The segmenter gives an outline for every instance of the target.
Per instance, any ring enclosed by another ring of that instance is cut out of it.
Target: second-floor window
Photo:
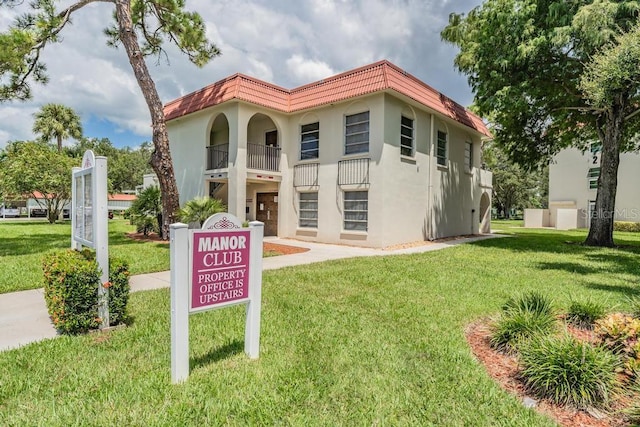
[[[401,126],[400,145],[400,149],[401,155],[410,157],[414,157],[414,134],[413,119],[408,118],[404,116],[401,116]]]
[[[447,162],[447,133],[442,131],[437,131],[437,141],[436,152],[437,164],[442,166],[446,166]]]
[[[598,179],[600,175],[600,167],[596,167],[594,168],[590,168],[588,172],[588,177],[589,189],[597,189],[598,181]]]
[[[346,116],[345,127],[345,149],[344,154],[346,155],[350,154],[365,153],[369,152],[369,111]]]
[[[314,123],[308,124],[301,126],[300,147],[300,160],[313,159],[317,159],[319,156],[319,121]]]
[[[473,146],[471,142],[465,142],[465,166],[467,171],[471,172],[473,167]]]

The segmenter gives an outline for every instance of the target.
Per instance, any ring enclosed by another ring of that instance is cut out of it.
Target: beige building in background
[[[597,191],[597,182],[600,171],[600,150],[598,144],[592,144],[591,148],[584,153],[575,148],[566,149],[556,155],[549,168],[549,226],[556,226],[558,209],[575,209],[575,227],[569,228],[584,228],[589,226],[590,212],[594,209]],[[638,185],[640,181],[640,156],[636,153],[623,153],[620,157],[620,163],[618,173],[618,184],[616,196],[616,206],[614,217],[615,221],[627,221],[640,222],[640,189]]]
[[[172,156],[182,205],[194,197],[206,195],[223,199],[228,206],[228,211],[241,219],[264,221],[265,234],[320,242],[383,247],[409,242],[490,231],[491,173],[480,169],[481,140],[490,135],[482,120],[458,104],[389,62],[381,61],[376,63],[291,90],[285,89],[239,73],[169,103],[165,107]]]

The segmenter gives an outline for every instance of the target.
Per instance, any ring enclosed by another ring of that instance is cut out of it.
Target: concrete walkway
[[[53,337],[57,335],[48,315],[44,299],[44,289],[39,289],[4,294],[0,294],[0,351],[16,348],[30,343]],[[263,258],[263,269],[267,270],[339,259],[367,256],[382,256],[403,254],[420,253],[437,250],[457,245],[495,237],[503,237],[498,235],[486,235],[475,237],[458,239],[421,245],[401,249],[387,250],[315,243],[287,239],[265,238],[267,242],[307,248],[310,251],[294,254]],[[130,276],[130,283],[132,292],[170,287],[170,271],[159,272]]]

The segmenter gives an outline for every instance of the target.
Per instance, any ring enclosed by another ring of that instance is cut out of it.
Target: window
[[[346,116],[345,129],[345,155],[351,154],[364,153],[369,152],[369,111],[357,114]]]
[[[588,177],[589,189],[597,189],[598,181],[598,179],[600,175],[600,170],[599,166],[594,168],[590,168],[588,172]]]
[[[473,146],[471,142],[465,142],[465,165],[467,169],[467,171],[472,171],[473,167]]]
[[[318,220],[318,192],[306,192],[304,193],[299,193],[299,227],[304,228],[317,228]]]
[[[413,119],[408,118],[404,116],[401,116],[401,126],[400,145],[400,149],[401,155],[410,157],[414,157],[414,138]]]
[[[319,156],[319,122],[313,123],[301,126],[300,160],[311,159],[317,159]]]
[[[447,132],[437,131],[437,147],[436,151],[437,163],[439,165],[446,166],[447,156]]]
[[[367,231],[368,217],[368,191],[344,191],[344,230],[355,231]]]

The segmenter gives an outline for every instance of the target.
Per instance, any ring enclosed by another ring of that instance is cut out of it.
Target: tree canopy
[[[71,170],[73,166],[78,166],[80,162],[54,150],[50,146],[35,142],[13,142],[8,145],[0,157],[0,193],[3,199],[20,199],[27,195],[36,200],[41,207],[47,211],[47,219],[52,223],[58,219],[64,207],[71,200]]]
[[[571,145],[585,150],[590,142],[598,139],[602,144],[601,170],[596,201],[596,210],[586,243],[601,246],[613,246],[613,219],[620,152],[638,149],[636,136],[639,130],[640,81],[632,63],[638,36],[637,24],[640,8],[639,1],[586,0],[576,1],[545,0],[487,0],[467,14],[451,14],[448,25],[441,33],[443,39],[458,46],[460,51],[455,60],[456,67],[467,76],[475,95],[474,101],[479,114],[493,117],[495,141],[508,152],[511,158],[527,169],[531,169],[548,162],[551,156]]]
[[[493,142],[486,142],[483,147],[483,164],[493,172],[493,206],[497,211],[499,216],[510,218],[512,209],[541,208],[547,208],[548,188],[548,168],[544,167],[539,170],[528,171],[512,161],[502,148]]]
[[[167,41],[175,45],[197,66],[201,66],[220,53],[218,48],[207,40],[204,22],[197,13],[189,12],[184,9],[184,0],[78,0],[65,7],[56,0],[37,0],[29,4],[31,10],[18,17],[7,31],[0,33],[0,102],[12,99],[24,100],[30,97],[33,83],[47,83],[46,65],[41,61],[41,52],[48,44],[64,41],[60,32],[81,9],[90,4],[95,3],[113,6],[114,21],[105,31],[108,44],[115,47],[123,46],[149,110],[152,127],[154,148],[151,164],[158,178],[162,192],[163,218],[162,235],[167,237],[169,224],[175,221],[179,205],[178,192],[170,153],[163,106],[144,59],[148,55],[161,55],[165,53],[163,47]],[[20,7],[21,2],[0,2],[0,7]]]
[[[72,108],[59,104],[48,103],[42,106],[40,110],[34,115],[35,119],[33,126],[33,132],[41,135],[43,142],[49,142],[54,138],[57,143],[58,152],[62,152],[62,141],[71,137],[77,140],[82,137],[82,127],[80,118]]]
[[[109,192],[118,193],[129,190],[133,190],[143,182],[143,175],[152,172],[150,164],[151,156],[153,149],[152,143],[146,142],[139,147],[135,148],[126,147],[120,148],[115,147],[108,138],[82,138],[76,145],[69,147],[65,147],[65,151],[69,156],[81,159],[86,150],[91,149],[96,155],[108,157],[108,172]]]

